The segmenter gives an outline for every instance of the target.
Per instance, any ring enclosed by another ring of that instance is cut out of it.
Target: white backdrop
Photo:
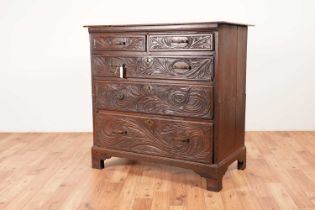
[[[247,97],[246,130],[315,130],[315,2],[311,0],[235,0],[231,1],[217,0],[196,0],[192,1],[176,0],[107,1],[59,0],[50,1],[46,0],[0,0],[0,131],[88,131],[92,129],[90,72],[89,46],[87,29],[81,27],[86,24],[122,24],[209,21],[221,20],[256,24],[256,26],[249,29],[247,73]]]

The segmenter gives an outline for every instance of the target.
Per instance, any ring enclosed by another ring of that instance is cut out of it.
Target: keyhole
[[[188,138],[181,141],[188,143],[190,142],[190,139]]]

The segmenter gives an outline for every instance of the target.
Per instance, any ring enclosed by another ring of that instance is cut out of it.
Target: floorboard
[[[28,209],[32,210],[55,209],[64,209],[141,210],[168,210],[245,209],[315,209],[315,132],[246,132],[247,158],[247,168],[243,171],[237,170],[235,162],[230,166],[223,180],[223,190],[219,193],[205,191],[205,180],[190,170],[159,164],[115,158],[107,159],[104,170],[91,169],[90,150],[92,143],[92,133],[0,133],[0,209]]]

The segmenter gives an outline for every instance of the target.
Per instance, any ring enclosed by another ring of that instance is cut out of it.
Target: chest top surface
[[[214,21],[212,22],[205,22],[183,23],[167,23],[145,24],[130,24],[122,25],[124,24],[112,25],[87,25],[83,26],[89,28],[89,32],[122,32],[127,31],[125,32],[131,31],[129,32],[136,31],[163,31],[174,30],[172,31],[181,30],[209,30],[217,28],[220,25],[225,25],[246,26],[254,26],[250,24],[221,21]]]

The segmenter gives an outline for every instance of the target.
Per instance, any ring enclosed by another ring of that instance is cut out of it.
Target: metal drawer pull
[[[113,134],[120,134],[127,135],[128,132],[126,131],[112,131]]]
[[[143,64],[145,68],[150,68],[153,64],[153,57],[144,57],[142,60]]]
[[[151,57],[146,57],[145,60],[146,63],[149,64],[153,62],[153,58]]]

